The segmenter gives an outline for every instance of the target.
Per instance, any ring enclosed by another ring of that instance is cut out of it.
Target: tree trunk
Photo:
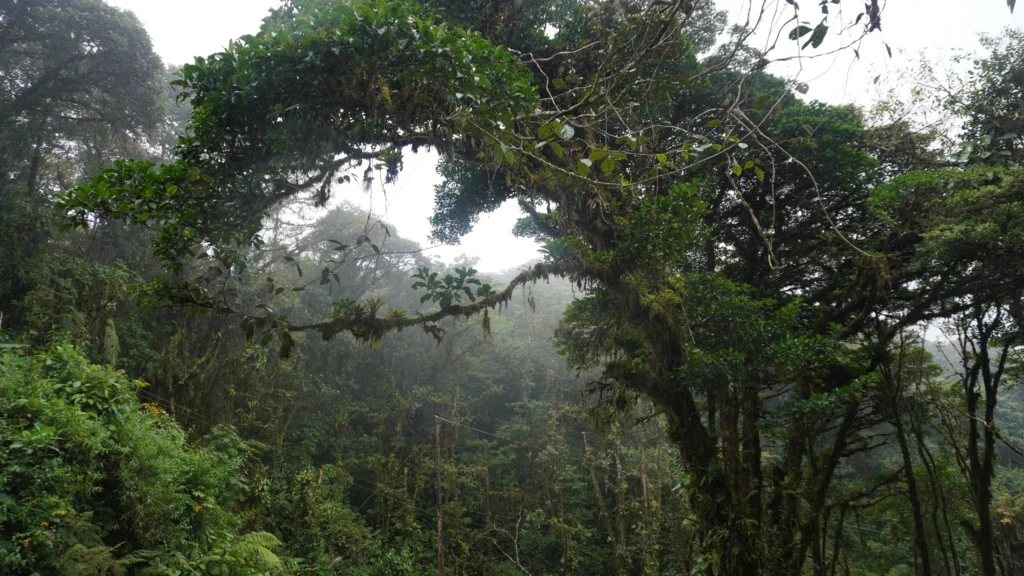
[[[42,152],[47,121],[44,117],[40,124],[34,145],[33,152],[26,181],[26,196],[31,197],[35,195],[37,185],[42,163]]]
[[[926,442],[923,424],[912,409],[908,414],[912,432],[915,437],[919,455],[927,471],[932,493],[932,521],[940,551],[943,557],[946,574],[960,574],[960,565],[952,530],[947,511],[948,507],[944,488],[938,473],[934,458]],[[940,508],[943,520],[940,526],[939,516]],[[916,392],[920,393],[919,385]],[[945,531],[946,539],[942,538]],[[946,544],[947,540],[949,545],[947,550]]]
[[[1001,350],[994,368],[990,346],[993,335],[1002,324],[1004,318],[1002,309],[993,311],[977,307],[971,320],[977,330],[972,338],[969,325],[964,327],[961,344],[964,349],[964,372],[963,383],[969,421],[967,450],[971,480],[979,526],[973,534],[981,562],[981,572],[983,576],[996,576],[996,548],[991,515],[992,495],[991,485],[994,469],[995,447],[994,413],[998,400],[998,392],[1010,347],[1016,342],[1011,337],[1000,343]],[[978,403],[984,393],[984,419],[978,417]],[[967,355],[966,349],[969,344],[973,354]],[[983,442],[982,451],[979,455],[979,439]],[[983,431],[979,436],[979,425]]]
[[[616,439],[615,461],[616,463],[616,541],[615,545],[616,555],[616,566],[620,567],[621,573],[625,574],[627,562],[626,553],[627,524],[626,489],[626,484],[621,461],[619,443]]]
[[[900,388],[897,381],[898,375],[894,376],[890,364],[882,365],[882,374],[890,406],[892,424],[894,425],[903,463],[904,473],[908,489],[908,495],[911,505],[914,528],[914,538],[915,546],[920,558],[921,572],[926,576],[932,576],[930,554],[926,536],[924,515],[922,509],[920,494],[914,473],[914,467],[903,420],[901,407]]]
[[[583,431],[585,454],[594,495],[598,508],[599,515],[608,542],[615,544],[617,542],[616,533],[612,525],[610,517],[595,470],[594,459],[586,437],[586,433]],[[620,557],[617,544],[614,556],[616,566],[616,574],[621,575],[625,573],[624,568],[620,562]]]

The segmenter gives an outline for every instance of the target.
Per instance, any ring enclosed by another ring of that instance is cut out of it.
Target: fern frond
[[[246,556],[250,558],[259,569],[266,570],[274,570],[281,567],[283,561],[272,551],[282,545],[281,541],[272,534],[265,532],[252,532],[241,537],[239,547]]]
[[[275,536],[269,532],[261,531],[244,534],[241,538],[241,540],[244,544],[259,546],[269,550],[273,550],[282,545],[282,542]]]

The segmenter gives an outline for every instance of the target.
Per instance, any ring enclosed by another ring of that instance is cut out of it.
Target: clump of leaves
[[[580,253],[585,246],[583,242],[576,238],[556,238],[544,244],[540,250],[546,260],[556,262],[570,259]]]
[[[419,269],[411,278],[420,280],[411,285],[414,290],[424,289],[426,293],[420,299],[421,303],[431,302],[439,304],[442,309],[448,309],[454,304],[462,303],[464,295],[471,303],[477,299],[489,296],[495,293],[490,284],[482,283],[476,276],[477,270],[470,268],[455,268],[455,275],[449,274],[440,280],[437,272],[431,272],[427,266]]]
[[[354,307],[357,303],[351,299],[343,297],[336,301],[331,303],[332,311],[334,317],[338,317],[343,315]]]
[[[374,297],[366,298],[366,307],[368,310],[370,318],[375,318],[378,310],[382,307],[384,303],[382,299]]]

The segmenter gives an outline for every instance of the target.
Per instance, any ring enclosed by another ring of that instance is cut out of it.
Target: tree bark
[[[42,151],[44,140],[47,121],[45,117],[40,120],[38,130],[34,144],[32,157],[30,162],[29,169],[26,179],[26,196],[31,197],[35,195],[43,159]]]
[[[991,347],[993,335],[1003,324],[1004,312],[1000,308],[993,311],[977,305],[970,319],[961,329],[961,344],[964,360],[963,384],[969,420],[968,431],[967,456],[978,521],[977,531],[971,529],[981,562],[981,572],[983,576],[997,576],[996,547],[991,515],[992,495],[991,483],[994,471],[995,446],[996,442],[994,413],[998,400],[998,392],[1010,348],[1016,341],[1011,338],[1000,342],[1000,350],[994,366]],[[978,418],[979,402],[984,399],[984,418]],[[971,335],[971,323],[977,331]],[[979,454],[979,440],[982,444]]]
[[[586,437],[586,433],[582,432],[583,437],[585,452],[592,487],[602,525],[608,541],[614,544],[616,549],[614,554],[616,574],[621,575],[625,573],[621,561],[617,543],[616,531],[613,528],[610,515],[607,508],[595,470],[594,459]]]
[[[903,463],[904,474],[908,489],[908,497],[910,501],[914,526],[914,544],[920,558],[921,572],[926,576],[932,576],[930,553],[925,530],[925,524],[920,495],[914,471],[914,466],[904,425],[901,407],[901,392],[899,384],[900,374],[893,374],[891,364],[886,363],[881,368],[882,375],[891,411],[891,422],[895,428],[898,443]]]

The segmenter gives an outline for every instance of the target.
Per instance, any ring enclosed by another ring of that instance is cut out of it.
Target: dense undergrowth
[[[293,569],[294,561],[274,554],[281,542],[266,532],[243,533],[237,507],[250,494],[243,466],[250,451],[231,427],[217,427],[198,441],[189,441],[185,432],[163,410],[138,402],[135,391],[144,385],[109,367],[90,364],[72,344],[55,344],[32,353],[6,347],[0,354],[0,452],[5,463],[0,480],[0,529],[5,535],[2,545],[4,573],[85,575],[102,574],[245,574],[278,573]]]

